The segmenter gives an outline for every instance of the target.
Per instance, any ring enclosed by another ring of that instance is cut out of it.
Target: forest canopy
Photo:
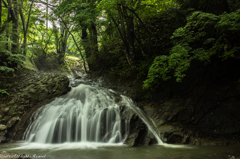
[[[200,61],[204,63],[210,63],[212,58],[218,58],[225,60],[237,57],[240,49],[239,43],[240,29],[240,2],[233,0],[214,0],[210,1],[204,0],[118,0],[48,0],[44,1],[30,0],[1,0],[0,3],[0,72],[2,77],[6,76],[21,68],[28,58],[31,63],[35,63],[39,68],[47,66],[60,69],[66,65],[65,57],[68,55],[79,57],[83,62],[85,71],[101,71],[110,73],[123,78],[137,78],[144,81],[143,88],[150,89],[156,87],[160,80],[167,80],[175,77],[177,82],[181,82],[187,74],[186,72],[194,61]],[[0,93],[7,94],[7,88],[0,84]]]

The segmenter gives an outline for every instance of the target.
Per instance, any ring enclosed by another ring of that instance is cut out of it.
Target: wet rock
[[[136,113],[132,110],[131,109],[127,109],[125,107],[121,109],[125,109],[127,110],[124,110],[121,114],[121,120],[132,120],[130,119],[136,120],[134,119],[138,118]]]
[[[240,138],[240,118],[239,114],[240,110],[240,99],[239,82],[240,76],[239,72],[240,64],[240,59],[233,59],[224,62],[219,59],[215,59],[211,64],[205,64],[197,62],[192,63],[191,68],[187,71],[187,75],[181,83],[174,82],[176,80],[163,81],[159,80],[158,87],[154,92],[146,91],[142,90],[142,80],[133,79],[119,79],[119,77],[108,74],[104,74],[92,73],[89,77],[94,80],[97,80],[100,76],[103,80],[102,87],[110,88],[132,98],[136,102],[137,102],[147,115],[152,118],[161,133],[161,137],[168,143],[188,144],[199,145],[216,145],[239,144]],[[132,134],[131,138],[137,138],[138,133],[135,127],[130,128],[135,130]],[[149,98],[144,97],[149,96]]]
[[[56,98],[67,93],[71,89],[69,86],[69,79],[65,76],[52,73],[32,72],[26,72],[22,74],[20,79],[19,84],[16,88],[17,93],[13,95],[13,99],[12,99],[8,108],[0,109],[0,113],[2,116],[2,123],[6,125],[8,129],[8,132],[1,132],[1,137],[2,141],[6,141],[6,136],[8,136],[8,140],[16,140],[21,139],[24,132],[29,123],[29,119],[34,111],[40,107],[50,102]]]
[[[77,77],[74,78],[76,79],[81,79],[82,77],[81,76],[77,76]]]
[[[2,112],[7,113],[9,110],[9,108],[6,108],[2,110],[4,111]]]
[[[16,122],[17,121],[19,120],[19,117],[14,117],[10,119],[7,123],[7,127],[9,128],[13,126]]]
[[[6,132],[5,134],[5,131],[0,131],[0,143],[3,143],[7,141],[6,137],[5,136]]]
[[[2,121],[4,121],[5,123],[12,117],[10,116],[5,116]]]
[[[7,126],[0,124],[0,131],[3,130],[7,129]]]
[[[122,125],[121,130],[124,132],[128,131],[128,135],[124,143],[125,144],[131,147],[133,146],[144,145],[148,145],[152,142],[154,142],[156,143],[154,136],[151,136],[148,131],[148,129],[147,127],[134,111],[130,109],[125,109],[121,114]],[[129,122],[130,124],[128,130],[125,130],[126,128],[125,122]]]
[[[132,133],[129,135],[128,136],[125,142],[123,143],[131,147],[136,145],[135,142],[136,142],[136,138],[137,138],[139,134],[139,130],[136,130],[136,131]]]

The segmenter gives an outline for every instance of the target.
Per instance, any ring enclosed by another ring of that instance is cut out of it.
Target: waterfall
[[[134,112],[138,114],[138,115],[145,124],[146,124],[148,128],[155,137],[158,143],[159,144],[163,144],[162,140],[160,138],[160,133],[159,133],[157,128],[153,120],[147,116],[144,112],[135,105],[131,99],[125,96],[121,95],[122,99],[123,99],[123,103],[130,107]]]
[[[110,143],[121,143],[128,136],[129,130],[129,121],[125,121],[125,125],[121,122],[121,115],[122,109],[131,109],[137,113],[143,121],[147,124],[150,131],[154,134],[158,141],[158,143],[162,143],[155,128],[151,120],[139,109],[135,106],[130,98],[118,95],[113,91],[103,88],[82,84],[78,85],[80,86],[75,87],[67,94],[54,100],[53,102],[40,108],[32,115],[30,124],[24,134],[23,139],[29,142],[42,143],[54,143],[77,142],[87,142]],[[122,125],[126,126],[124,130],[122,130]]]

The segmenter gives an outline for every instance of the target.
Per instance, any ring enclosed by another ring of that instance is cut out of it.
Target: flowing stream
[[[80,84],[72,89],[69,93],[40,108],[33,114],[29,125],[23,136],[24,142],[11,143],[0,145],[0,150],[5,151],[21,154],[26,154],[26,157],[39,158],[62,159],[70,158],[93,159],[111,158],[118,159],[126,158],[137,159],[222,159],[227,159],[234,155],[240,156],[239,150],[239,146],[227,147],[213,146],[204,147],[176,145],[166,145],[161,141],[158,130],[155,125],[152,119],[147,116],[142,110],[138,108],[130,98],[118,94],[112,90],[96,86],[92,86],[84,84]],[[134,111],[147,126],[149,131],[153,134],[159,144],[154,146],[132,148],[128,147],[123,144],[129,134],[130,126],[130,119],[122,119],[122,114],[129,110]],[[0,158],[10,158],[13,156],[2,156],[0,151]]]
[[[121,121],[121,113],[128,109],[132,110],[139,115],[139,116],[148,127],[157,140],[160,145],[162,142],[152,120],[145,115],[140,109],[136,107],[131,99],[122,95],[121,96],[114,92],[114,91],[99,87],[81,84],[79,86],[75,87],[66,95],[58,98],[49,104],[39,109],[32,115],[30,124],[24,134],[23,139],[31,143],[40,143],[44,144],[72,142],[76,142],[85,143],[89,142],[100,143],[123,143],[129,132],[129,121]],[[125,129],[121,130],[122,122],[125,122]]]

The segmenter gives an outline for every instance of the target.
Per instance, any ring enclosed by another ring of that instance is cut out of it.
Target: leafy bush
[[[165,55],[157,56],[149,70],[148,75],[148,79],[144,81],[143,89],[144,88],[146,89],[151,87],[156,84],[159,79],[167,80],[174,76],[177,82],[181,82],[186,75],[184,74],[189,67],[193,59],[210,62],[210,58],[214,55],[216,55],[224,60],[228,59],[230,57],[234,57],[235,54],[240,51],[239,39],[240,33],[240,9],[235,12],[229,13],[230,14],[225,13],[219,16],[209,13],[199,12],[194,12],[187,20],[187,24],[183,27],[177,29],[173,34],[172,39],[175,46],[170,51],[169,55]]]
[[[20,54],[14,54],[11,52],[5,49],[4,45],[7,43],[12,43],[11,41],[5,42],[7,41],[0,41],[0,46],[2,49],[0,53],[0,73],[3,73],[14,72],[14,70],[20,68],[20,67],[22,64],[25,58],[25,56]]]

